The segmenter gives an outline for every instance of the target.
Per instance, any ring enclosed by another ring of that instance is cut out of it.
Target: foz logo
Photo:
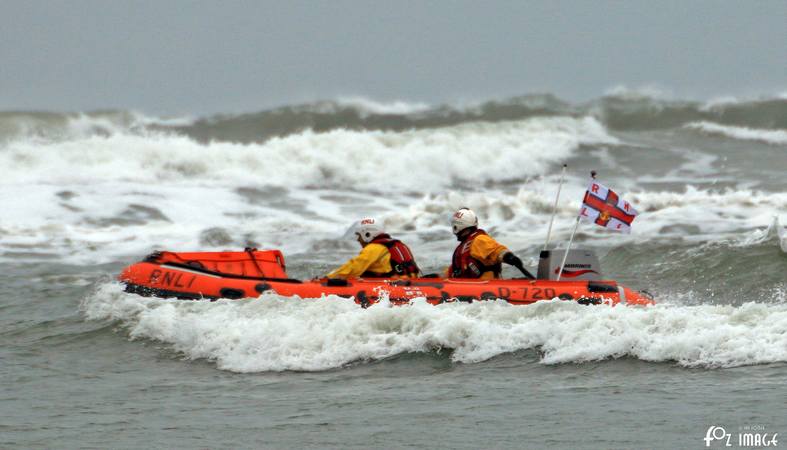
[[[760,425],[748,425],[738,429],[743,431],[737,433],[737,447],[751,448],[774,447],[778,447],[778,433],[769,434],[765,431],[765,427]],[[705,447],[710,447],[712,442],[717,441],[721,441],[725,447],[733,447],[731,440],[732,434],[727,432],[723,427],[715,426],[710,426],[707,431],[704,439]]]
[[[730,440],[731,434],[726,432],[726,430],[722,427],[714,426],[710,426],[707,431],[704,440],[706,448],[710,446],[711,442],[718,440],[724,440],[726,448],[731,446]]]

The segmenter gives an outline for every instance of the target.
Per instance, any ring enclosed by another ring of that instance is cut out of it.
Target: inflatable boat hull
[[[259,297],[268,294],[306,298],[319,298],[329,295],[350,298],[365,306],[385,298],[395,304],[406,303],[416,298],[424,298],[432,304],[460,301],[467,302],[481,300],[501,299],[513,304],[526,304],[557,298],[587,304],[607,303],[612,304],[646,305],[652,303],[650,296],[625,287],[613,281],[560,281],[519,279],[493,280],[427,278],[407,279],[365,279],[335,280],[323,279],[303,281],[286,278],[283,256],[277,251],[261,252],[183,253],[158,253],[124,269],[119,278],[126,286],[126,291],[145,296],[186,299],[235,299]]]

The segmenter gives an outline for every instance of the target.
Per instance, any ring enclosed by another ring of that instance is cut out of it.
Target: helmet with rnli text
[[[385,232],[381,224],[374,218],[362,218],[355,226],[354,234],[366,245],[379,235],[386,233]]]
[[[459,234],[461,231],[470,227],[478,227],[478,219],[475,213],[468,208],[464,207],[458,210],[453,214],[451,224],[452,222],[452,230],[455,235]]]

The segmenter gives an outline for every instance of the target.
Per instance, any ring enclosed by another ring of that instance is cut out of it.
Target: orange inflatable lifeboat
[[[489,280],[440,278],[386,279],[359,279],[342,280],[320,279],[305,281],[288,278],[284,258],[280,251],[248,249],[242,252],[196,252],[190,253],[156,252],[123,270],[119,277],[128,292],[146,296],[186,299],[236,299],[256,297],[266,294],[319,298],[329,295],[351,298],[364,307],[386,298],[393,304],[404,304],[415,298],[424,298],[431,304],[499,299],[515,304],[524,305],[555,298],[587,304],[613,304],[646,305],[653,303],[652,298],[647,292],[638,292],[610,280],[590,279],[577,279],[589,272],[598,273],[591,269],[575,270],[583,264],[566,265],[562,276],[576,278],[558,281],[548,278],[557,272],[551,269],[547,252],[542,252],[538,279],[505,279]]]

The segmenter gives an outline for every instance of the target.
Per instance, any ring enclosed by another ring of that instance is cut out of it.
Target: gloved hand
[[[536,279],[529,271],[527,271],[524,267],[522,262],[520,258],[519,258],[511,252],[507,252],[503,255],[502,262],[513,266],[520,270],[528,279]]]
[[[502,262],[513,266],[518,268],[522,268],[523,264],[520,258],[519,258],[511,252],[506,252],[502,258]]]

